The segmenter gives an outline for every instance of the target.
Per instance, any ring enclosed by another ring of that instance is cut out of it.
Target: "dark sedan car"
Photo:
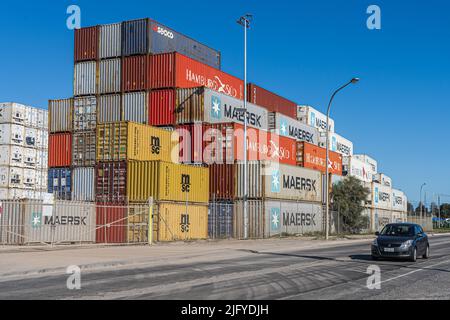
[[[430,255],[430,251],[428,237],[423,230],[422,227],[416,224],[406,223],[397,223],[395,224],[389,224],[384,227],[381,232],[375,233],[378,237],[372,244],[371,248],[372,258],[377,261],[380,258],[406,258],[414,262],[416,261],[418,256],[422,256],[424,259],[428,259]]]

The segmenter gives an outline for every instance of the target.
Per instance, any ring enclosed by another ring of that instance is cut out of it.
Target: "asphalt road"
[[[19,280],[0,281],[0,299],[179,299],[217,299],[221,300],[236,299],[252,300],[275,299],[450,299],[450,237],[430,237],[431,256],[429,260],[419,259],[417,263],[402,261],[372,261],[369,255],[369,241],[362,243],[351,243],[330,248],[307,249],[276,252],[257,252],[249,251],[237,258],[225,259],[218,261],[173,264],[154,266],[124,267],[114,270],[110,269],[82,272],[81,290],[68,290],[66,286],[67,275],[63,274],[47,275]],[[369,290],[366,285],[368,276],[367,268],[375,264],[381,268],[381,290]]]

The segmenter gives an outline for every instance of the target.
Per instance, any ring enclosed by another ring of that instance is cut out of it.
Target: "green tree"
[[[364,209],[364,204],[367,198],[370,194],[370,190],[363,186],[362,182],[356,178],[351,176],[349,176],[333,185],[332,192],[333,210],[339,211],[342,218],[343,227],[345,231],[353,233],[358,233],[368,225],[368,216],[361,216]]]
[[[440,206],[440,213],[442,218],[450,218],[450,205],[449,203],[445,203]]]

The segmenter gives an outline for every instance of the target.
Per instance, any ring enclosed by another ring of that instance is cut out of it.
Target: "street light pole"
[[[420,207],[420,216],[423,220],[424,217],[423,216],[423,210],[422,195],[422,190],[425,185],[426,187],[426,183],[424,183],[421,185],[420,192],[420,203],[419,201]]]
[[[247,14],[241,17],[240,17],[237,23],[244,27],[244,95],[243,102],[244,124],[244,195],[243,204],[244,226],[244,239],[248,239],[249,230],[248,208],[247,204],[248,192],[248,171],[247,148],[247,31],[250,27],[250,23],[252,19],[252,15]]]
[[[326,197],[325,203],[326,209],[326,221],[325,232],[326,234],[325,237],[327,241],[329,238],[329,219],[330,221],[329,214],[329,134],[330,132],[329,127],[329,123],[331,107],[333,100],[337,93],[346,87],[351,84],[356,84],[359,80],[359,78],[354,78],[342,86],[333,93],[330,99],[327,110],[326,136],[326,175],[325,179]]]

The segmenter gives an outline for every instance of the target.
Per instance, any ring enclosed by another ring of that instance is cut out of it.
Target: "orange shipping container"
[[[297,164],[304,167],[320,171],[324,174],[326,171],[326,151],[325,149],[309,143],[305,142],[297,142]],[[329,173],[342,176],[342,155],[333,151],[329,151]]]
[[[48,157],[49,161],[48,163],[49,167],[70,167],[72,158],[72,134],[68,133],[60,133],[56,134],[49,134],[49,153]]]

